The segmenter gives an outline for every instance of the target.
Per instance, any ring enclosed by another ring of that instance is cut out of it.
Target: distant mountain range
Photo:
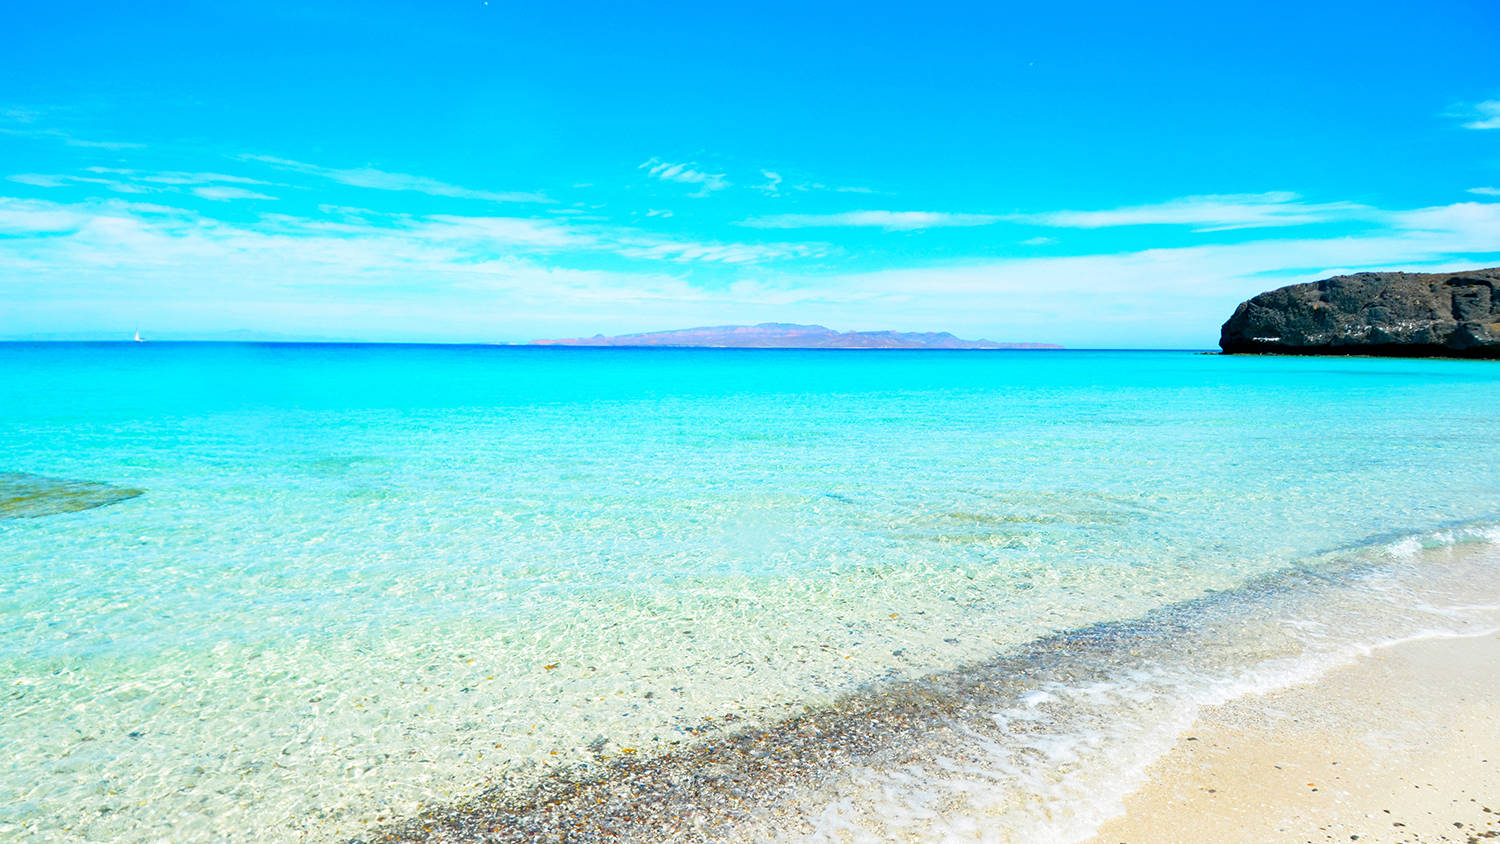
[[[824,326],[778,323],[764,323],[756,325],[714,326],[612,336],[597,335],[593,337],[535,340],[532,345],[576,346],[665,347],[840,349],[1061,349],[1059,345],[1040,343],[1004,343],[987,340],[966,340],[947,332],[925,332],[870,331],[838,332]]]

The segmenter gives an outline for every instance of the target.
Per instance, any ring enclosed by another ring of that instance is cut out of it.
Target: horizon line
[[[566,350],[692,350],[715,351],[800,351],[855,352],[1045,352],[1098,351],[1187,352],[1218,351],[1217,347],[1199,346],[1105,347],[1063,346],[1054,343],[1049,347],[1025,346],[1002,348],[877,347],[727,346],[653,344],[625,345],[579,345],[525,342],[481,341],[323,340],[261,339],[168,339],[137,342],[131,339],[44,339],[0,338],[1,345],[117,345],[133,347],[145,345],[261,345],[344,346],[421,346]]]

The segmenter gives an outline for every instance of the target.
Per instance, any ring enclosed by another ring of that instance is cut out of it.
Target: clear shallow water
[[[763,724],[862,687],[972,666],[1061,631],[1130,618],[1288,569],[1400,558],[1404,584],[1462,631],[1484,621],[1458,589],[1392,549],[1456,524],[1479,536],[1500,517],[1500,455],[1492,434],[1500,370],[1487,362],[1247,358],[1171,353],[825,352],[414,347],[0,344],[0,471],[115,484],[145,493],[103,508],[0,521],[0,743],[0,830],[16,838],[184,840],[339,838],[500,782],[521,788],[549,769],[683,747],[709,718]],[[950,834],[857,800],[856,820],[812,806],[823,834],[856,838],[860,827],[914,836]],[[1400,630],[1318,621],[1347,631],[1324,654],[1435,627],[1426,616]],[[1219,666],[1232,679],[1245,653],[1231,649]],[[1164,684],[1194,701],[1185,674]]]

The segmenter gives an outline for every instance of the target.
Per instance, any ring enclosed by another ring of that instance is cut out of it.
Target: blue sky
[[[438,3],[17,4],[0,38],[0,338],[83,337],[263,337],[489,342],[759,321],[819,322],[840,329],[951,330],[961,335],[1084,346],[1209,347],[1236,302],[1266,288],[1363,268],[1446,268],[1500,264],[1500,70],[1488,45],[1500,40],[1500,5],[1490,0],[1426,3],[1059,3],[1021,7],[972,3],[545,4],[468,0]]]

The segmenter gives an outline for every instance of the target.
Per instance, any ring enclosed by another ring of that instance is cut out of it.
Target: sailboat
[[[133,341],[138,343],[145,342],[141,336],[137,327],[134,333]]]

